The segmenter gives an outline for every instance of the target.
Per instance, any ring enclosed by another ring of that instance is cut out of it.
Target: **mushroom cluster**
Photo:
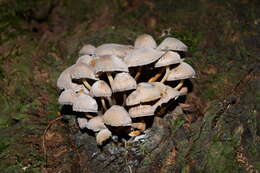
[[[101,145],[115,133],[119,132],[134,136],[141,134],[147,128],[146,119],[150,117],[157,116],[158,109],[166,105],[171,101],[175,101],[180,96],[187,94],[187,86],[184,85],[184,80],[195,77],[195,70],[188,64],[184,60],[182,56],[187,50],[187,46],[178,39],[171,37],[165,39],[158,45],[151,35],[143,34],[136,38],[133,46],[111,43],[103,44],[97,47],[89,44],[84,46],[79,52],[79,57],[75,64],[64,70],[59,77],[57,81],[57,86],[62,91],[58,100],[60,105],[71,105],[74,112],[81,112],[83,116],[78,116],[77,121],[80,128],[90,130],[95,132],[97,145]]]

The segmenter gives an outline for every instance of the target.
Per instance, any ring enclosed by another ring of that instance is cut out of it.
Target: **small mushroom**
[[[116,105],[114,105],[108,109],[105,113],[103,117],[105,125],[106,124],[112,126],[131,126],[132,121],[130,117],[128,112],[126,111],[124,107]]]
[[[140,106],[131,107],[129,110],[129,114],[131,117],[132,118],[142,117],[146,116],[150,116],[154,115],[154,110],[153,106],[149,105],[138,105]]]
[[[129,54],[133,49],[134,48],[130,45],[126,45],[110,43],[106,43],[108,44],[102,44],[101,46],[97,47],[96,51],[95,49],[95,54],[98,56],[111,55],[116,56],[120,58],[123,58]]]
[[[153,85],[149,83],[146,83],[142,82],[144,83],[139,83],[136,90],[131,93],[127,98],[126,100],[126,104],[127,106],[131,106],[147,102],[153,101],[160,98],[161,97],[161,93],[160,90]]]
[[[174,88],[177,90],[181,88],[183,84],[184,80],[184,79],[193,78],[195,77],[195,70],[188,64],[184,62],[180,63],[176,68],[171,69],[171,70],[168,75],[166,80],[168,81],[172,81],[181,80],[180,83]]]
[[[65,105],[73,105],[73,104],[77,98],[77,94],[71,89],[66,89],[68,90],[64,90],[59,97],[58,102],[60,103],[58,104]]]
[[[124,72],[129,72],[127,65],[119,58],[115,56],[111,55],[103,55],[105,56],[101,56],[92,62],[93,63],[95,64],[95,71],[96,75],[98,73],[106,72],[110,85],[111,87],[113,83],[113,78],[111,74],[111,72],[119,71]]]
[[[166,103],[170,101],[172,99],[176,99],[180,96],[180,92],[177,90],[169,86],[166,86],[166,90],[162,93],[162,96],[159,101],[158,101],[153,105],[153,109],[155,110],[164,103]]]
[[[90,64],[93,59],[97,59],[95,58],[97,57],[88,55],[84,55],[82,56],[81,56],[77,59],[76,64],[81,63],[88,65],[88,66],[90,65],[92,64]]]
[[[96,49],[93,45],[89,44],[84,45],[80,50],[79,53],[80,56],[85,55],[90,55],[90,56],[94,55],[95,49]]]
[[[83,129],[87,127],[88,120],[86,118],[82,118],[78,117],[77,120],[78,124],[81,130],[82,129]]]
[[[98,110],[98,106],[96,100],[91,97],[88,95],[84,94],[80,94],[73,104],[73,111],[80,112],[92,112],[96,113]]]
[[[165,74],[163,78],[162,77],[161,82],[164,82],[166,79],[169,73],[170,69],[170,65],[175,64],[177,64],[181,62],[181,58],[179,54],[175,52],[169,51],[165,53],[158,61],[155,65],[155,68],[161,67],[165,67]],[[157,75],[157,77],[152,78],[148,81],[150,82],[153,82],[157,80],[160,76],[161,75]],[[159,74],[161,74],[160,72]]]
[[[128,73],[123,72],[121,73],[116,74],[116,75],[112,84],[112,90],[114,93],[119,92],[128,91],[134,89],[136,89],[137,85],[135,79]],[[121,105],[125,105],[126,97],[127,97],[126,93],[123,93],[123,104]]]
[[[135,41],[134,46],[136,48],[150,48],[155,49],[157,46],[156,42],[151,35],[147,34],[143,34],[139,36],[138,36]]]
[[[78,86],[78,85],[72,82],[71,74],[70,74],[72,69],[73,69],[75,65],[73,65],[69,67],[62,72],[57,80],[57,87],[60,89],[70,89],[77,88]]]
[[[81,79],[83,83],[86,87],[87,88],[90,90],[91,89],[91,85],[87,82],[87,79],[98,80],[95,75],[92,67],[88,65],[81,63],[77,63],[79,64],[75,64],[71,70],[70,74],[73,79]]]
[[[102,116],[96,116],[89,120],[86,126],[86,128],[87,128],[95,132],[102,131],[100,130],[106,129],[107,129],[107,128],[104,123]]]
[[[125,63],[129,66],[127,67],[139,67],[139,68],[138,71],[135,76],[135,80],[139,80],[138,79],[141,73],[141,69],[140,67],[146,65],[150,64],[154,62],[160,58],[164,53],[165,52],[155,50],[150,48],[140,48],[133,50],[131,53],[124,58]]]
[[[187,46],[181,41],[175,38],[171,37],[168,37],[164,39],[161,43],[156,49],[158,50],[165,51],[171,50],[176,51],[182,51],[186,52],[187,50]]]
[[[112,136],[111,130],[110,132],[108,129],[103,129],[97,133],[96,136],[96,141],[98,145],[102,145],[103,143],[104,142]]]
[[[112,84],[112,88],[113,92],[119,92],[126,91],[134,89],[136,89],[137,84],[136,83],[135,79],[128,73],[123,72],[121,73],[116,74],[116,75]]]
[[[101,97],[101,102],[104,109],[107,110],[107,109],[104,98],[107,98],[110,104],[110,106],[113,104],[111,98],[112,93],[111,89],[108,84],[104,81],[102,80],[98,80],[100,81],[97,81],[93,84],[91,89],[90,91],[90,95],[96,97]]]

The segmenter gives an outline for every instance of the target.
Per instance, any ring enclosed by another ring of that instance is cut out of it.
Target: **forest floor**
[[[232,0],[228,1],[216,0],[206,0],[180,1],[168,0],[163,1],[147,0],[141,1],[135,0],[131,1],[117,0],[110,1],[100,0],[96,1],[84,0],[73,1],[69,0],[60,1],[56,0],[1,0],[0,5],[0,80],[0,172],[84,172],[84,163],[88,160],[75,143],[75,134],[78,127],[61,119],[60,108],[57,102],[59,91],[55,84],[59,75],[64,69],[73,64],[78,57],[78,52],[82,45],[88,43],[95,45],[111,42],[126,44],[132,44],[137,36],[143,33],[148,33],[154,36],[158,43],[167,36],[172,36],[181,40],[190,47],[186,61],[192,65],[197,73],[196,78],[192,79],[193,89],[186,102],[195,110],[195,114],[188,114],[173,121],[173,132],[178,140],[167,157],[153,170],[157,172],[171,171],[176,172],[255,172],[260,169],[260,40],[260,2],[256,0]]]

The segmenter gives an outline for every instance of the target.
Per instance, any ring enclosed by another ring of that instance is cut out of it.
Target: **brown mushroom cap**
[[[147,34],[143,34],[139,36],[138,36],[135,41],[134,46],[136,48],[150,48],[155,49],[157,47],[157,43],[156,42],[151,35]]]
[[[75,64],[71,70],[70,74],[73,79],[87,79],[98,80],[98,77],[97,79],[94,73],[93,68],[83,63],[78,63],[76,64]]]
[[[90,92],[90,95],[96,97],[110,97],[112,94],[111,88],[109,86],[105,81],[101,80],[97,81],[92,85]]]
[[[165,51],[171,50],[178,51],[187,51],[187,46],[181,41],[175,38],[171,37],[168,37],[164,39],[161,43],[156,49],[158,50]]]
[[[172,81],[186,79],[195,77],[195,70],[188,64],[184,62],[181,63],[181,64],[176,67],[172,69],[171,70],[166,80],[168,81]]]
[[[155,65],[156,69],[157,67],[161,67],[173,64],[177,64],[181,62],[181,58],[179,54],[175,52],[169,51],[165,53],[158,61]]]
[[[154,115],[154,110],[153,106],[149,105],[138,105],[140,106],[136,106],[129,109],[129,115],[133,118],[148,116],[150,116]]]
[[[104,123],[102,116],[97,116],[89,120],[86,126],[87,128],[95,132],[97,132],[103,129],[106,129],[107,128]]]
[[[115,78],[114,79],[112,84],[112,88],[113,92],[118,92],[125,91],[129,90],[136,89],[137,84],[136,83],[135,79],[128,73],[123,72],[121,73],[116,74]]]
[[[149,48],[138,48],[140,49],[135,49],[128,55],[124,58],[125,63],[129,66],[127,67],[133,67],[146,65],[152,63],[160,58],[164,53],[164,52],[156,50]]]
[[[132,122],[130,117],[128,113],[123,106],[114,105],[108,109],[105,113],[103,117],[105,125],[106,124],[112,126],[130,126]]]
[[[96,141],[98,145],[102,145],[104,141],[105,141],[111,137],[112,135],[111,131],[110,131],[107,129],[102,129],[101,131],[97,133],[96,137]]]
[[[125,45],[119,44],[109,43],[107,44],[102,44],[101,46],[97,47],[96,51],[95,49],[95,54],[98,56],[108,55],[112,55],[116,56],[120,58],[123,58],[130,53],[133,49],[134,48],[130,45]]]
[[[71,89],[66,89],[68,90],[64,90],[59,97],[58,102],[60,103],[58,104],[65,105],[73,105],[73,104],[77,98],[77,94]]]
[[[129,106],[130,106],[142,103],[153,101],[160,98],[161,97],[161,93],[159,89],[153,85],[149,83],[146,83],[142,82],[144,83],[139,83],[137,87],[136,91],[134,91],[127,97],[126,101],[126,105]]]
[[[105,56],[100,56],[95,60],[93,60],[92,64],[95,65],[95,73],[102,72],[111,72],[118,71],[129,72],[128,67],[121,59],[115,56],[111,55],[103,55]]]
[[[95,51],[96,48],[92,45],[90,44],[86,44],[88,45],[84,45],[81,49],[80,48],[79,55],[93,55]]]
[[[98,106],[96,100],[91,97],[88,95],[84,94],[80,94],[73,104],[73,111],[80,112],[97,112],[98,110]]]

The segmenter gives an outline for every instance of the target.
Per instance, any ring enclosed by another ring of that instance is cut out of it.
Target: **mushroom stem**
[[[173,89],[178,90],[183,86],[184,83],[184,80],[182,79],[178,85]]]
[[[83,81],[82,81],[84,86],[88,89],[90,90],[91,88],[91,86],[84,78]]]
[[[113,80],[114,81],[112,76],[110,72],[107,72],[107,74],[106,72],[111,88],[113,84]],[[111,100],[111,97],[110,100],[108,100],[111,107],[114,103],[116,103],[113,97]]]
[[[154,76],[147,81],[149,82],[155,82],[162,74],[163,70],[162,70]]]
[[[113,78],[110,72],[108,72],[106,73],[110,84],[111,87],[113,83]]]
[[[104,98],[101,98],[101,102],[103,107],[105,110],[106,112],[107,109]]]
[[[107,99],[109,103],[110,107],[111,106],[115,103],[114,102],[111,98],[112,97],[107,97]]]
[[[138,80],[141,74],[141,69],[143,68],[139,67],[137,72],[134,78],[135,78],[136,82]]]
[[[122,105],[123,107],[126,106],[126,100],[127,96],[125,92],[123,95],[123,104]]]
[[[165,82],[168,76],[170,71],[170,67],[168,66],[166,66],[166,69],[165,74],[161,81],[160,80],[161,83]]]

